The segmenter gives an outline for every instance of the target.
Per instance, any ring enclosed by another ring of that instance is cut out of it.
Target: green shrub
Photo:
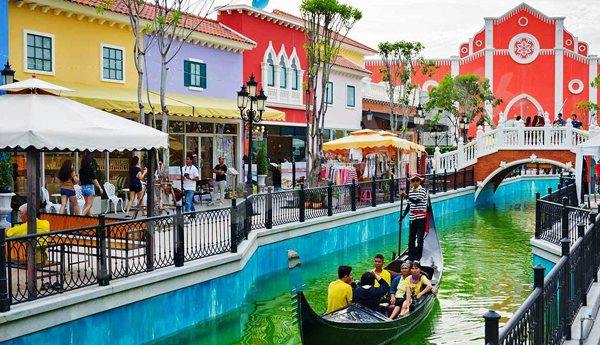
[[[440,153],[445,153],[451,151],[453,151],[457,149],[457,147],[453,146],[439,146],[440,150]],[[424,148],[429,156],[433,156],[435,152],[435,147],[433,146],[428,146]]]
[[[5,152],[0,152],[0,193],[7,193],[11,192],[12,188],[13,178],[12,174],[13,170],[11,164],[11,153]]]
[[[266,175],[268,172],[268,161],[267,157],[266,146],[264,142],[263,143],[260,147],[257,153],[256,160],[257,160],[256,165],[257,163],[257,174],[260,175]]]

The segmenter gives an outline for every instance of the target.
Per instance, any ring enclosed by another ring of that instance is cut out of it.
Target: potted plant
[[[266,145],[263,143],[259,149],[257,153],[257,158],[256,156],[257,164],[257,173],[259,192],[264,192],[265,180],[267,176],[268,170],[268,162],[266,149]]]
[[[231,199],[232,197],[232,189],[230,188],[225,188],[225,198],[227,199]]]
[[[6,228],[10,228],[11,224],[7,222],[6,218],[8,214],[12,211],[11,204],[11,198],[16,194],[12,192],[12,187],[13,179],[12,177],[11,154],[3,151],[0,155],[0,226]]]

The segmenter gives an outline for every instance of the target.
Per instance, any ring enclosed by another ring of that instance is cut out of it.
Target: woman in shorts
[[[95,193],[94,185],[98,188],[101,194],[103,194],[103,191],[97,179],[93,168],[92,167],[92,157],[88,155],[83,157],[80,170],[79,171],[80,182],[82,189],[82,194],[85,200],[85,206],[82,215],[92,215],[91,209],[93,205]]]
[[[79,210],[74,185],[80,182],[73,168],[72,160],[66,160],[61,167],[58,174],[58,177],[60,181],[60,185],[61,205],[59,213],[63,215],[69,200],[73,206],[73,211],[74,215],[79,215]]]
[[[142,191],[142,184],[141,180],[143,180],[148,170],[144,168],[143,174],[139,166],[139,156],[133,156],[130,161],[129,170],[130,186],[129,197],[129,201],[126,210],[125,217],[130,217],[129,212],[134,200],[137,195],[138,202],[136,206],[141,207],[143,206]],[[145,212],[142,213],[145,215]]]

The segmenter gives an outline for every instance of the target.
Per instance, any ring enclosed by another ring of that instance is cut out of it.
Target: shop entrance
[[[191,155],[196,154],[198,158],[197,163],[201,179],[212,179],[213,175],[212,169],[215,164],[213,152],[214,146],[214,136],[206,136],[186,135],[186,155]]]

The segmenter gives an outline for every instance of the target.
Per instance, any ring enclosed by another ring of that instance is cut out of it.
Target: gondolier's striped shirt
[[[427,212],[428,193],[426,189],[420,186],[417,190],[411,189],[408,195],[408,198],[410,210],[410,220],[421,219],[426,218],[426,216],[422,214],[413,214],[413,212]]]

